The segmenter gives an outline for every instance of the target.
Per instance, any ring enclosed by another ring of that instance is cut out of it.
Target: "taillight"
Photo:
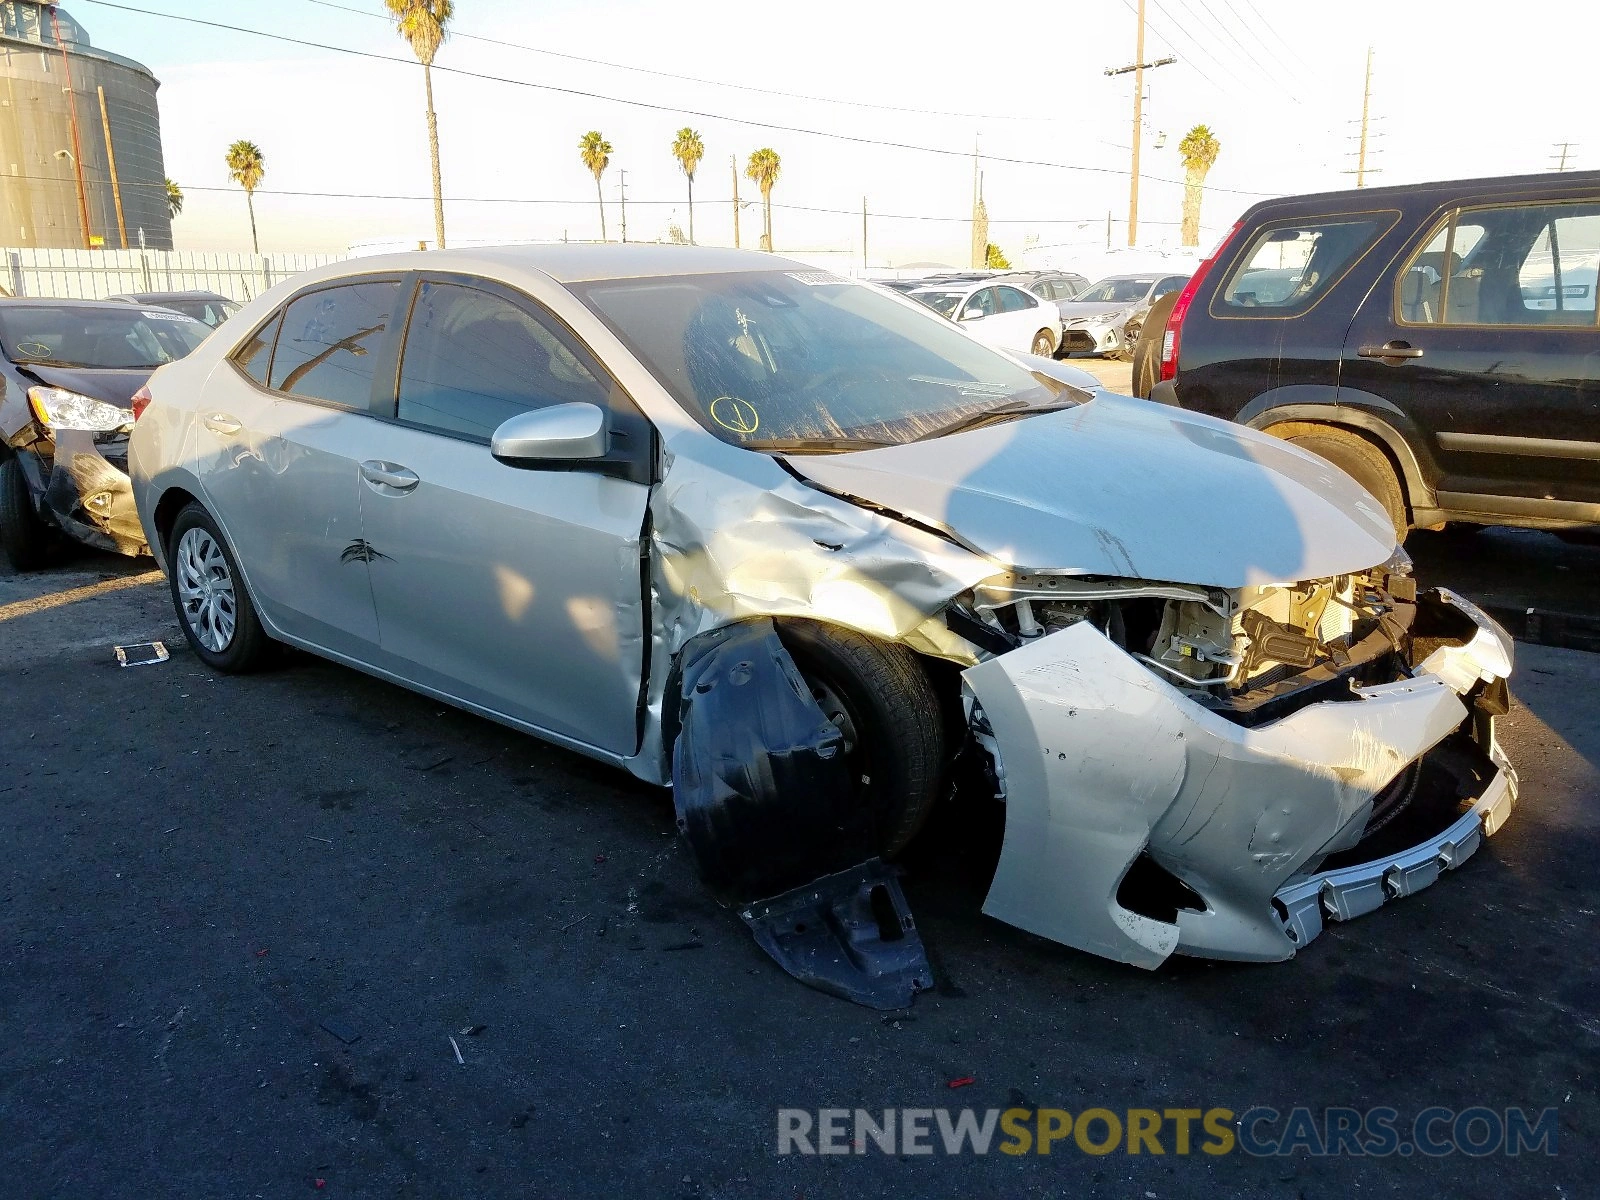
[[[153,398],[148,386],[141,386],[131,399],[130,407],[136,422],[149,405]]]
[[[1193,300],[1210,270],[1242,228],[1244,222],[1240,221],[1228,232],[1209,256],[1202,260],[1179,295],[1166,323],[1161,350],[1160,379],[1164,381],[1176,377],[1181,338],[1181,325]]]

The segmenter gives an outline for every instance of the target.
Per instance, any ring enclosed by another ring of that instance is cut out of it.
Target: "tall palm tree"
[[[1181,244],[1187,247],[1199,245],[1201,199],[1205,177],[1217,158],[1222,145],[1204,123],[1192,128],[1179,143],[1179,153],[1186,173],[1185,192],[1182,209]]]
[[[772,251],[771,192],[781,173],[781,158],[773,148],[767,147],[751,152],[747,164],[746,177],[757,184],[762,194],[764,206],[764,229],[761,241],[761,249]]]
[[[583,135],[579,144],[581,160],[594,176],[600,212],[601,236],[602,243],[607,240],[603,196],[601,178],[608,166],[613,147],[598,131],[592,130]]]
[[[229,170],[230,178],[241,185],[246,192],[249,209],[254,252],[259,255],[259,243],[253,207],[253,193],[263,179],[265,170],[264,155],[257,145],[247,140],[238,140],[229,147],[225,160]]]
[[[179,185],[168,177],[164,180],[166,201],[169,211],[169,218],[174,218],[182,212],[184,204],[184,195]]]
[[[385,0],[386,7],[395,19],[397,31],[410,45],[423,68],[426,97],[426,112],[431,160],[436,240],[437,249],[445,249],[445,230],[438,132],[431,81],[431,67],[437,52],[447,35],[447,26],[453,16],[453,0]]]
[[[688,187],[688,239],[691,244],[695,242],[693,219],[693,183],[695,172],[705,152],[701,136],[693,129],[686,126],[679,130],[672,145],[672,154],[679,162],[681,168],[687,177]]]

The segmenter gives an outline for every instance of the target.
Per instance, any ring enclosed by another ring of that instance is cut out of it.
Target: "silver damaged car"
[[[703,876],[778,961],[807,983],[874,1005],[902,1004],[932,978],[890,865],[948,789],[952,758],[976,759],[1005,819],[1004,848],[983,911],[1043,937],[1150,969],[1175,952],[1253,961],[1287,959],[1324,927],[1425,887],[1467,859],[1512,811],[1517,783],[1493,736],[1513,658],[1508,636],[1462,597],[1417,587],[1382,506],[1327,462],[1250,429],[1105,393],[1068,365],[988,348],[913,301],[767,254],[674,246],[552,246],[385,256],[331,266],[287,281],[247,305],[191,356],[157,371],[131,438],[131,473],[140,517],[196,656],[221,671],[259,667],[277,642],[298,646],[671,786],[680,828]]]

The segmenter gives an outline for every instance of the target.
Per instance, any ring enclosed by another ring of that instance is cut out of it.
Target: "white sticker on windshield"
[[[809,272],[785,272],[787,277],[807,286],[828,286],[847,285],[854,282],[848,278],[826,271],[811,271]]]
[[[176,321],[186,321],[191,319],[183,315],[175,312],[140,310],[143,317],[153,320]]]

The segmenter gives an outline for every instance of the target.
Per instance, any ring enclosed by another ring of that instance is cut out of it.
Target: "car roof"
[[[1479,177],[1360,188],[1348,188],[1324,192],[1282,196],[1263,201],[1252,209],[1263,208],[1286,201],[1331,204],[1346,204],[1363,210],[1398,201],[1422,197],[1437,193],[1495,190],[1510,192],[1541,192],[1600,186],[1600,170],[1589,170],[1502,176]]]
[[[225,301],[231,303],[238,303],[218,293],[208,290],[193,289],[187,290],[123,293],[109,298],[116,300],[137,300],[155,303],[164,300],[176,300],[185,299]]]
[[[579,243],[571,244],[476,247],[461,250],[407,251],[347,260],[317,273],[323,281],[349,274],[398,270],[462,271],[471,275],[487,267],[538,271],[563,284],[622,279],[737,272],[784,271],[816,272],[819,268],[767,252],[727,248],[648,243],[610,244]]]

